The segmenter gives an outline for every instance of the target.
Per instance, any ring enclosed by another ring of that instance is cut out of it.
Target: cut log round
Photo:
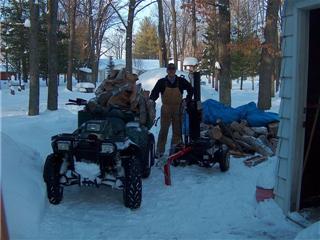
[[[213,139],[220,140],[223,135],[219,126],[214,126],[216,127],[212,127],[210,131],[210,135]]]

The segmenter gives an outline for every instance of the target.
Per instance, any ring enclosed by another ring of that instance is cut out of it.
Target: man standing
[[[181,105],[183,101],[183,93],[185,89],[187,92],[186,101],[190,101],[192,97],[193,93],[193,89],[191,85],[187,80],[176,75],[176,67],[174,64],[170,63],[167,68],[167,76],[157,81],[157,82],[151,93],[150,98],[151,100],[156,101],[161,93],[162,100],[161,115],[161,125],[160,132],[158,137],[157,150],[157,156],[158,158],[162,157],[165,151],[165,145],[167,141],[167,137],[169,128],[172,123],[172,145],[175,145],[181,142],[181,119],[182,115],[181,110]]]

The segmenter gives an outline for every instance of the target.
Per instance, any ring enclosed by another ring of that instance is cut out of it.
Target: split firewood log
[[[235,138],[233,133],[229,126],[227,126],[227,125],[223,123],[221,119],[218,119],[216,123],[217,123],[217,124],[220,128],[224,136],[228,137],[229,138],[233,141],[236,147],[239,151],[243,151],[242,147],[236,142],[236,138]]]
[[[255,151],[255,152],[259,153],[264,156],[273,156],[274,154],[275,153],[258,138],[255,138],[251,136],[242,136],[241,139],[243,141],[251,146]]]
[[[267,160],[268,159],[267,156],[254,156],[250,158],[243,161],[246,166],[251,167],[255,166]]]
[[[278,138],[270,138],[270,141],[269,139],[271,146],[272,144],[272,149],[274,153],[276,152],[278,143]]]
[[[220,128],[223,134],[228,137],[233,138],[232,130],[231,130],[229,126],[228,126],[220,119],[219,118],[216,122],[216,123]]]
[[[267,127],[251,127],[251,128],[256,134],[261,135],[268,135],[268,131]]]
[[[272,147],[272,145],[267,138],[267,136],[265,135],[260,135],[258,138],[267,146],[272,150],[273,150]]]
[[[269,135],[272,137],[276,137],[277,135],[279,124],[279,122],[272,122],[274,123],[269,123],[268,125]]]
[[[230,138],[223,135],[219,126],[215,126],[211,128],[209,132],[209,136],[214,139],[217,140],[233,149],[237,148],[237,146],[234,141]]]
[[[255,148],[251,146],[251,145],[245,142],[240,140],[241,139],[237,139],[236,141],[242,148],[243,152],[248,152],[253,153],[255,152]]]
[[[246,127],[246,123],[243,121],[242,123],[234,122],[236,121],[232,122],[230,126],[233,130],[238,132],[243,135],[254,136],[255,134],[255,132],[247,126]]]

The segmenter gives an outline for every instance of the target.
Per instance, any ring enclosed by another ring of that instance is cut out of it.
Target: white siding
[[[293,89],[292,90],[293,72],[293,50],[294,28],[293,6],[292,1],[288,1],[288,3],[284,19],[284,30],[282,44],[282,53],[281,74],[280,73],[281,83],[280,93],[281,101],[279,115],[280,113],[280,122],[278,134],[279,138],[278,150],[277,153],[279,161],[277,167],[277,172],[275,190],[275,199],[279,205],[285,212],[289,212],[288,205],[289,194],[288,192],[290,183],[288,182],[289,178],[289,163],[288,154],[290,147],[290,132],[292,121],[290,120],[291,116],[291,109]]]

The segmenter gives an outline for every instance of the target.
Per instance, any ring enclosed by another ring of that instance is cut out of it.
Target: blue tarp
[[[251,102],[245,105],[240,106],[236,108],[228,107],[221,103],[212,99],[209,99],[202,103],[203,111],[203,122],[207,124],[215,124],[218,119],[221,119],[224,123],[229,124],[235,121],[246,120],[250,126],[255,127],[267,126],[266,125],[272,122],[279,122],[279,117],[277,113],[270,112],[266,112],[259,110],[254,102]]]

